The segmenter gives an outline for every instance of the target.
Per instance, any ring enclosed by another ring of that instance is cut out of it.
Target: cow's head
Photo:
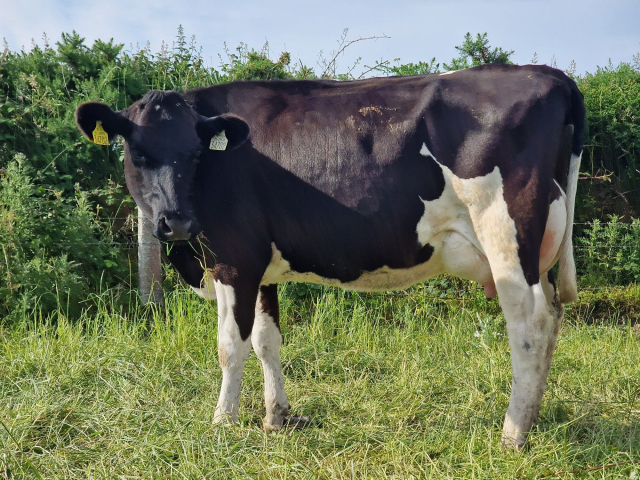
[[[89,140],[94,141],[94,131],[99,124],[111,140],[120,135],[125,139],[125,175],[128,188],[136,203],[154,223],[154,236],[165,241],[189,240],[199,233],[200,228],[194,214],[191,198],[196,165],[202,151],[209,148],[211,140],[223,131],[228,143],[225,150],[234,149],[248,138],[249,127],[241,118],[230,114],[207,118],[194,111],[176,91],[152,91],[123,111],[115,112],[105,104],[90,102],[80,105],[76,111],[76,121],[80,130]]]

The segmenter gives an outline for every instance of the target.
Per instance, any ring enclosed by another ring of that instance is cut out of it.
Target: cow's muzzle
[[[169,214],[161,214],[158,218],[154,232],[154,236],[163,241],[181,241],[190,240],[201,230],[196,219],[188,217],[184,218],[180,216]]]

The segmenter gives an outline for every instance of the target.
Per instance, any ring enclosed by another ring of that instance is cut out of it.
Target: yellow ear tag
[[[228,142],[224,129],[218,134],[211,138],[210,147],[209,145],[210,150],[218,150],[222,151],[226,149]]]
[[[102,126],[102,122],[98,121],[96,123],[96,127],[92,133],[93,138],[93,142],[98,145],[109,145],[109,140],[108,135],[105,131]]]

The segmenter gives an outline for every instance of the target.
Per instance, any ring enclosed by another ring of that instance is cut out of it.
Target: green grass
[[[523,453],[508,452],[500,446],[500,430],[510,393],[510,359],[503,319],[496,301],[486,301],[474,290],[461,300],[435,299],[419,288],[393,295],[365,295],[325,289],[322,294],[293,301],[298,289],[290,287],[281,297],[284,344],[281,352],[287,391],[295,414],[313,416],[314,424],[308,429],[266,433],[259,428],[264,414],[261,367],[254,355],[249,359],[244,376],[239,426],[214,426],[212,422],[221,376],[217,361],[215,307],[180,289],[169,296],[166,312],[143,308],[124,315],[106,301],[99,310],[72,324],[61,314],[49,319],[27,318],[0,331],[0,478],[84,479],[88,478],[193,479],[259,478],[263,479],[476,478],[640,478],[640,331],[631,317],[614,312],[610,317],[593,316],[593,291],[568,311],[560,337],[539,421]],[[640,288],[630,287],[612,295],[640,302]]]

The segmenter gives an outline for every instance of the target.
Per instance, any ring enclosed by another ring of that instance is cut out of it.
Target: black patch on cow
[[[562,197],[562,192],[559,186],[554,182],[553,183],[552,181],[551,186],[549,193],[548,203],[549,205],[554,201]]]
[[[205,115],[218,114],[226,108],[246,119],[252,132],[252,144],[226,156],[226,166],[216,171],[202,161],[203,190],[211,190],[210,184],[234,186],[200,200],[205,205],[231,205],[239,219],[256,217],[293,269],[347,282],[385,265],[394,268],[408,268],[431,258],[431,248],[418,245],[415,228],[425,209],[423,202],[438,199],[444,190],[444,177],[439,163],[446,165],[458,177],[466,179],[489,174],[498,166],[503,179],[505,200],[516,227],[520,258],[528,284],[538,283],[539,246],[544,232],[549,202],[559,193],[552,179],[564,180],[558,161],[566,158],[566,132],[555,127],[566,122],[564,111],[556,106],[570,103],[572,85],[563,78],[548,74],[549,69],[536,67],[516,69],[500,66],[456,73],[455,77],[435,76],[372,80],[343,84],[327,81],[229,84],[193,92],[189,100]],[[207,207],[211,226],[230,220]],[[506,72],[521,79],[495,88]],[[424,142],[436,159],[418,154]],[[256,238],[255,227],[242,226],[243,233]],[[395,157],[379,156],[384,152],[395,152]],[[221,234],[209,230],[207,236]],[[249,202],[248,210],[240,209]]]
[[[204,267],[211,268],[214,266],[212,257],[206,254],[205,247],[197,244],[190,244],[186,242],[175,242],[162,249],[163,254],[176,269],[187,284],[195,288],[203,288],[202,282],[204,273]]]
[[[547,278],[549,283],[554,287],[554,292],[556,289],[556,284],[552,269],[547,272]]]
[[[227,264],[221,263],[217,263],[213,270],[213,275],[214,279],[220,282],[225,285],[233,286],[238,277],[237,269]]]
[[[425,263],[430,259],[434,252],[434,247],[426,243],[419,251],[416,257],[416,264],[420,264]]]
[[[272,317],[278,329],[280,330],[279,317],[279,306],[277,292],[277,284],[271,285],[264,285],[260,287],[259,305],[262,311],[263,312]]]

